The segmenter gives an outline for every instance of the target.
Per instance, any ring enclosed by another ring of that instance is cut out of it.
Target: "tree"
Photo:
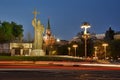
[[[100,59],[104,59],[104,47],[102,45],[105,41],[104,40],[100,40],[96,39],[94,42],[94,47],[97,47],[97,57]],[[108,51],[106,52],[108,53]],[[94,50],[95,52],[95,49]],[[93,51],[93,53],[94,53],[94,52]],[[107,55],[108,55],[109,54],[107,54]]]
[[[107,41],[110,40],[108,41],[113,40],[114,40],[114,34],[115,34],[114,30],[110,29],[112,28],[110,26],[109,30],[106,31],[105,36],[105,40]]]
[[[0,25],[0,41],[2,44],[5,40],[5,36],[4,31]]]
[[[17,40],[21,42],[23,37],[23,26],[22,25],[18,25],[14,22],[11,22],[11,23],[13,27],[13,35],[15,38]]]
[[[120,40],[114,40],[112,41],[110,42],[112,43],[109,43],[110,50],[111,56],[115,59],[117,59],[117,57],[120,57]]]
[[[11,24],[8,22],[3,22],[2,25],[2,29],[5,37],[5,41],[8,42],[12,40],[13,39],[13,35],[12,32],[13,32],[12,28],[13,28]]]
[[[58,45],[57,54],[60,55],[68,55],[68,45],[60,45],[59,47]]]
[[[16,40],[17,38],[19,41],[22,40],[23,34],[23,29],[22,25],[19,25],[14,22],[8,23],[10,22],[5,22],[5,21],[1,23],[0,28],[0,42],[3,43],[8,42],[12,42]]]

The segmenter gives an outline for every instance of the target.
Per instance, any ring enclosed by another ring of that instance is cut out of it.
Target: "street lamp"
[[[88,34],[87,31],[87,29],[91,27],[89,23],[85,22],[84,22],[81,27],[82,28],[86,29],[84,30],[84,34]]]
[[[76,49],[78,46],[79,45],[75,44],[73,46],[75,50],[75,58],[76,56]]]
[[[85,40],[85,59],[87,56],[87,40],[89,36],[88,32],[87,34],[87,29],[91,27],[89,23],[85,22],[84,22],[81,27],[82,28],[84,28],[84,32],[83,37]]]
[[[109,45],[107,43],[103,43],[102,45],[104,48],[105,56],[105,60],[106,58],[106,50],[107,52],[106,47]]]
[[[68,48],[68,54],[70,57],[70,52],[71,48],[69,46]]]
[[[56,41],[59,42],[60,42],[60,39],[58,37]]]

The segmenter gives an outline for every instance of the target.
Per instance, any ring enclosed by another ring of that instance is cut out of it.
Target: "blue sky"
[[[91,27],[89,30],[89,31],[97,33],[103,33],[111,26],[113,30],[118,31],[120,31],[120,0],[0,0],[0,20],[3,21],[9,21],[9,22],[13,21],[19,24],[23,25],[24,29],[24,36],[26,37],[29,31],[32,34],[30,35],[34,35],[34,30],[31,24],[32,18],[33,20],[33,15],[32,13],[34,10],[35,7],[39,13],[40,11],[40,14],[36,17],[41,20],[41,22],[46,28],[47,24],[48,17],[50,17],[50,21],[51,27],[53,33],[57,38],[64,39],[68,40],[75,36],[78,32],[82,31],[83,30],[79,27],[81,26],[83,22],[89,22],[91,26]]]

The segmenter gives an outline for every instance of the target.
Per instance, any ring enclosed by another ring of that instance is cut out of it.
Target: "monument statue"
[[[32,24],[34,28],[35,33],[34,36],[34,46],[33,44],[34,49],[42,49],[43,41],[43,36],[44,28],[39,19],[38,21],[36,18],[36,15],[39,13],[35,10],[33,13],[34,15],[34,19],[32,20]]]
[[[32,21],[32,25],[34,28],[34,39],[33,48],[32,55],[36,55],[35,56],[43,54],[42,45],[43,47],[43,37],[44,27],[41,23],[40,20],[37,20],[36,17],[38,13],[35,9],[33,13],[34,15],[34,19]]]

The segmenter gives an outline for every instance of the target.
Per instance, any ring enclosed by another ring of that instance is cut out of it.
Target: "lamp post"
[[[84,32],[83,37],[85,40],[85,58],[87,58],[87,40],[89,36],[88,32],[87,34],[87,29],[91,27],[89,23],[85,22],[84,22],[81,27],[82,28],[84,28]]]
[[[68,48],[68,54],[70,57],[70,52],[71,48],[69,46]]]
[[[107,52],[106,47],[109,45],[107,43],[103,43],[102,45],[104,48],[105,56],[105,60],[106,58],[106,50]]]
[[[76,48],[79,46],[75,44],[73,46],[75,50],[75,58],[76,56]]]

